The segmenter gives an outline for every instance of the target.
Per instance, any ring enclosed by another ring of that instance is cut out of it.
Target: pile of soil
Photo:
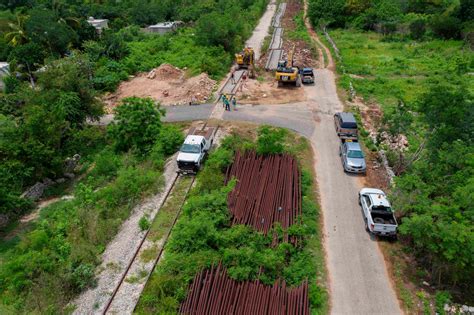
[[[236,95],[238,102],[244,104],[264,104],[268,105],[273,104],[282,104],[306,101],[306,97],[303,87],[297,87],[290,85],[279,87],[277,83],[274,79],[274,72],[265,72],[261,81],[252,79],[248,80],[243,85],[241,90]]]
[[[127,81],[121,83],[116,92],[109,94],[104,97],[104,101],[106,105],[106,112],[111,113],[123,98],[134,96],[139,97],[149,97],[157,101],[163,106],[178,105],[188,105],[191,100],[194,104],[205,103],[211,96],[216,85],[216,81],[212,80],[205,72],[195,77],[187,77],[186,71],[167,64],[163,64],[147,73],[141,73]]]

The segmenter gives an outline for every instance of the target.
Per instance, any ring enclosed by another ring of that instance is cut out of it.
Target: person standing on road
[[[228,99],[226,97],[224,103],[225,101],[225,109],[226,111],[230,111],[230,104]]]
[[[227,99],[225,94],[222,94],[221,96],[223,107],[224,108],[225,108],[225,104],[226,100]]]
[[[235,95],[232,99],[233,110],[236,111],[237,110],[236,107],[236,98]]]

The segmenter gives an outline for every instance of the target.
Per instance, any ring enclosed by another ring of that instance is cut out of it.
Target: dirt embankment
[[[298,0],[288,0],[284,17],[282,21],[282,26],[284,27],[286,34],[284,33],[283,43],[283,47],[285,52],[285,59],[286,57],[286,53],[293,47],[295,48],[293,57],[295,65],[301,68],[306,67],[319,68],[319,60],[314,56],[318,56],[317,51],[312,51],[316,49],[303,39],[291,38],[288,35],[289,32],[296,29],[297,25],[295,21],[295,17],[303,11],[304,7],[302,2]]]
[[[163,64],[147,73],[141,73],[127,81],[121,83],[116,92],[109,94],[104,97],[104,101],[106,105],[106,111],[110,112],[119,104],[121,99],[134,96],[141,97],[150,97],[164,106],[189,104],[192,100],[194,104],[203,103],[209,100],[216,85],[216,81],[212,80],[206,73],[202,73],[198,76],[188,77],[186,70],[177,68],[169,64]]]

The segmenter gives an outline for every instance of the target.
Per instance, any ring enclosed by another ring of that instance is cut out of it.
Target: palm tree
[[[5,38],[8,43],[13,46],[17,46],[25,43],[28,42],[28,37],[25,30],[25,23],[29,16],[25,15],[17,15],[16,18],[16,23],[9,23],[9,28],[10,26],[11,31],[5,34]]]
[[[64,5],[65,4],[57,0],[53,0],[52,5],[52,9],[57,17],[58,21],[56,22],[65,24],[74,29],[76,29],[80,27],[80,19],[72,16],[66,16],[70,14],[70,10],[66,10]]]

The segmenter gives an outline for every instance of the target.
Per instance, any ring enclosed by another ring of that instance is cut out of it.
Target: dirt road
[[[259,60],[261,53],[261,46],[263,42],[265,37],[268,35],[268,31],[272,22],[272,19],[275,13],[277,7],[276,0],[271,0],[267,7],[266,12],[262,16],[253,32],[251,37],[246,41],[246,46],[254,48],[255,56],[255,60]]]

